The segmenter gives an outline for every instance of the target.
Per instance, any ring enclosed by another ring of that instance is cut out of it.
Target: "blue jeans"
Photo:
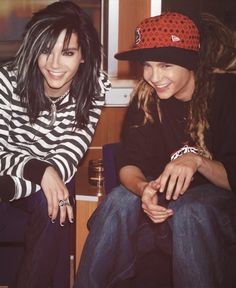
[[[171,201],[169,205],[174,211],[174,215],[169,222],[172,231],[173,243],[173,277],[174,287],[179,288],[212,288],[219,287],[224,288],[229,287],[225,284],[228,279],[224,279],[226,274],[225,268],[228,267],[228,262],[233,253],[234,264],[231,268],[235,269],[236,261],[236,197],[230,192],[219,188],[210,184],[206,184],[192,188],[176,201]]]
[[[216,187],[210,184],[206,184],[190,189],[176,201],[170,201],[169,205],[174,211],[174,215],[169,221],[173,239],[173,275],[174,287],[189,288],[211,288],[220,287],[224,288],[224,269],[227,265],[228,257],[231,248],[236,246],[236,229],[234,220],[236,216],[236,198],[232,193]],[[140,216],[141,212],[140,199],[120,185],[114,189],[104,200],[91,217],[88,223],[90,231],[84,247],[75,283],[75,288],[106,288],[111,287],[121,280],[134,276],[135,261],[137,250],[137,239],[141,239],[142,253],[150,252],[155,246],[155,240],[156,236],[153,229],[148,229],[148,223],[143,224],[140,229]],[[163,230],[157,242],[163,237]],[[139,231],[145,231],[140,238]]]
[[[1,224],[0,238],[7,239],[7,233],[9,232],[14,241],[14,232],[8,230],[8,222],[11,221],[17,227],[18,219],[12,219],[12,215],[20,215],[24,213],[27,220],[26,225],[22,225],[25,230],[21,233],[25,235],[25,250],[22,262],[19,269],[15,287],[20,288],[40,288],[44,287],[67,288],[69,287],[69,269],[70,241],[71,225],[66,222],[64,227],[60,227],[59,216],[53,224],[48,215],[48,208],[46,199],[43,192],[39,191],[29,197],[8,203],[0,203],[0,215],[2,215]]]

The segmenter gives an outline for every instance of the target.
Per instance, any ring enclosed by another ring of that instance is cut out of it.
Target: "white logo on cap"
[[[177,42],[181,41],[179,37],[175,35],[171,35],[171,38],[172,42]]]
[[[140,30],[142,29],[138,28],[137,28],[135,32],[135,44],[138,45],[141,41],[141,34]]]

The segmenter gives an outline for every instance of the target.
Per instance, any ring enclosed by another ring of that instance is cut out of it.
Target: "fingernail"
[[[63,227],[65,223],[63,222],[59,224],[62,226]]]
[[[51,221],[54,225],[55,222],[55,219],[51,219]]]
[[[74,223],[74,219],[72,218],[68,221],[70,221],[70,223]]]

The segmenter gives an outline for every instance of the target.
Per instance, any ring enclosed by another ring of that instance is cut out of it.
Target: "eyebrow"
[[[69,51],[67,50],[74,51],[78,51],[80,47],[77,48],[73,47],[66,47],[61,50],[63,51]]]
[[[159,63],[156,65],[174,65],[172,63],[161,61],[162,62],[154,61],[145,61],[142,63],[146,64],[145,63],[149,64],[150,62],[154,62]]]

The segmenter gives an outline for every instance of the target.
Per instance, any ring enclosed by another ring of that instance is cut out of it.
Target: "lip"
[[[50,77],[51,78],[55,80],[58,80],[63,78],[65,74],[65,72],[59,72],[55,71],[47,70],[47,72]]]
[[[170,84],[161,84],[157,85],[154,85],[158,88],[160,88],[160,89],[165,87],[169,85]]]
[[[160,93],[165,92],[168,88],[170,84],[169,82],[168,84],[154,85],[154,87],[156,91],[156,92]]]

